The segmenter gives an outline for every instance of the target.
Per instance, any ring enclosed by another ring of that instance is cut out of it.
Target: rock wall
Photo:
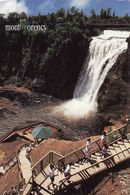
[[[86,57],[89,45],[89,41],[87,38],[83,37],[79,37],[73,40],[69,39],[63,42],[61,46],[57,52],[55,60],[48,66],[46,71],[45,78],[46,82],[45,91],[46,94],[50,94],[49,93],[55,97],[61,98],[64,99],[72,98],[73,97],[73,93],[78,77],[84,61]]]
[[[125,114],[130,114],[130,64],[128,52],[127,50],[126,52],[121,54],[118,58],[117,61],[113,67],[108,74],[99,92],[98,101],[99,106],[98,109],[99,113],[107,113],[105,114],[111,113],[121,115],[127,113]]]

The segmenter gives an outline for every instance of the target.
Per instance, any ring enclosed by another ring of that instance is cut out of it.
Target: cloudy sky
[[[0,13],[3,13],[7,15],[8,13],[13,12],[15,11],[19,13],[23,11],[30,15],[35,15],[39,13],[39,12],[44,14],[49,12],[54,12],[60,8],[63,7],[66,9],[71,7],[74,6],[80,9],[84,9],[82,10],[88,15],[89,15],[91,10],[94,9],[97,11],[97,14],[101,8],[108,8],[110,7],[115,10],[117,15],[125,15],[127,12],[130,16],[130,0],[0,0]]]

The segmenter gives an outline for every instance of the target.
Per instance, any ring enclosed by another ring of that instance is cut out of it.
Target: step
[[[115,147],[113,145],[109,145],[111,146],[108,146],[108,150],[111,150],[109,151],[114,150],[115,150]]]
[[[53,192],[53,188],[51,184],[50,189],[48,189],[48,186],[51,182],[49,177],[45,182],[40,185],[42,187],[46,189],[46,190],[50,191],[48,192],[49,195],[49,193],[50,192],[51,194]],[[42,192],[43,190],[43,194],[47,194],[47,193],[45,190],[41,189]],[[54,182],[55,184],[55,181]],[[38,182],[38,184],[39,184],[39,183]]]
[[[43,194],[43,195],[45,194],[45,195],[53,195],[54,194],[53,191],[47,189],[49,192],[44,191],[43,189],[40,190],[40,194]],[[37,192],[36,195],[37,195]],[[50,192],[50,193],[49,193]]]
[[[111,144],[115,147],[119,147],[119,145],[120,144],[116,143]]]
[[[119,143],[121,150],[125,150],[127,148],[123,141],[121,142],[122,141],[117,142]]]
[[[118,153],[117,150],[118,147],[114,147],[114,150],[113,148],[111,149],[110,150],[111,155],[117,155],[113,157],[115,161],[119,162],[121,158],[121,156],[115,154],[117,154]],[[119,153],[120,152],[121,151],[120,149]]]
[[[126,150],[124,149],[130,148],[130,144],[128,140],[121,140],[123,141],[118,141],[118,143],[120,147],[121,151]],[[124,151],[123,153],[127,155],[128,153],[128,151]]]
[[[97,156],[101,156],[101,153],[100,152],[96,152],[95,155]]]
[[[46,180],[47,179],[41,172],[39,175],[35,177],[35,181],[39,184],[40,184]]]
[[[75,163],[75,164],[71,166],[71,171],[78,170],[82,169],[81,168],[86,162],[81,163],[83,164]]]
[[[77,181],[78,181],[82,178],[81,177],[79,174],[75,174],[77,175],[72,176],[70,180],[70,181],[74,181],[72,182]]]
[[[77,174],[73,176],[68,180],[72,183],[77,182],[81,180],[82,178],[83,180],[83,176],[78,173]],[[60,188],[62,185],[62,189],[66,186],[70,185],[67,180],[63,180],[65,181],[61,182],[62,181],[61,179],[59,184],[60,184]]]
[[[91,159],[97,162],[99,162],[101,159],[101,153],[96,154],[98,155],[93,154],[91,155]]]
[[[120,161],[121,161],[126,158],[126,154],[125,156],[123,152],[119,154],[118,155],[119,159],[120,157]]]
[[[81,167],[74,169],[76,170],[71,170],[71,174],[73,174],[78,173],[78,172],[83,170],[86,169],[91,166],[91,163],[89,161],[88,163],[84,163],[84,165],[80,166]]]
[[[100,163],[99,164],[98,168],[96,165],[95,168],[95,173],[97,173],[102,170],[106,169],[106,167],[107,167],[105,162],[106,162],[104,158],[104,161]],[[102,160],[101,158],[100,160]]]
[[[130,142],[124,140],[124,145],[127,147],[125,148],[130,148]]]
[[[122,141],[118,141],[119,146],[120,145],[124,145],[124,142]]]
[[[82,170],[87,168],[87,167],[91,166],[90,162],[86,163],[88,162],[85,163],[81,166],[77,168],[73,169],[71,169],[71,174],[74,174]]]
[[[117,154],[117,155],[113,157],[115,164],[119,163],[121,161],[122,157],[122,155],[121,154]]]
[[[130,157],[130,151],[128,150],[124,151],[123,153],[125,157],[126,158]]]
[[[127,158],[130,156],[129,152],[128,151],[122,151],[127,148],[124,148],[124,145],[121,145],[120,149],[121,148],[121,150],[122,152],[118,154],[118,151],[116,156],[114,156],[114,160],[118,163],[119,162]],[[123,147],[122,146],[123,146]],[[119,152],[120,152],[120,151]]]
[[[130,144],[130,140],[128,139],[124,139],[124,142],[129,142]]]
[[[110,153],[113,155],[117,153],[115,149],[115,147],[111,148],[109,146]]]
[[[87,170],[90,176],[94,175],[96,172],[99,172],[97,170],[99,170],[99,168],[95,166],[92,167]],[[100,169],[101,169],[101,168]]]
[[[120,144],[113,144],[113,146],[116,152],[120,152],[122,149],[121,148],[122,144],[120,147]]]
[[[119,145],[115,144],[117,145],[113,144],[114,148],[117,153],[122,151],[120,145],[118,144]]]
[[[97,155],[93,154],[91,154],[91,158],[97,159],[99,157]],[[100,155],[101,157],[101,154]]]
[[[78,167],[82,166],[84,163],[85,162],[80,163],[82,162],[76,162],[76,164],[75,162],[73,166]]]

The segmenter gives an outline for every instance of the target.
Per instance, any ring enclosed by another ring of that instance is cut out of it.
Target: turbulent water
[[[97,110],[98,105],[97,104],[97,98],[99,90],[101,86],[104,81],[106,76],[116,61],[119,55],[127,49],[127,44],[126,39],[130,34],[130,32],[126,31],[119,31],[105,30],[101,35],[97,37],[93,37],[93,38],[90,44],[88,57],[86,59],[81,72],[74,92],[73,99],[62,104],[62,105],[58,106],[55,108],[55,112],[62,112],[65,116],[77,118],[85,117],[87,115],[91,113],[95,113]]]

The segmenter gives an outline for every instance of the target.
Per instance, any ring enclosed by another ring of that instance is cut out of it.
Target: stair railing
[[[74,151],[59,159],[58,165],[59,169],[62,169],[62,166],[65,165],[65,166],[69,163],[73,164],[80,161],[80,160],[84,159],[84,152],[83,152],[85,148],[85,146],[82,147]],[[126,135],[127,131],[127,124],[126,124],[122,126],[121,127],[114,130],[107,134],[107,141],[106,139],[107,145],[108,145],[115,140],[119,139],[120,138],[124,139]],[[100,146],[100,138],[99,138],[95,140],[94,140],[91,145],[91,153],[93,153],[99,150]]]
[[[86,172],[86,178],[85,179],[89,178],[91,176],[88,171],[90,168],[98,167],[101,163],[103,163],[107,164],[108,159],[109,160],[112,160],[112,162],[115,160],[113,160],[115,156],[119,156],[118,155],[127,151],[130,153],[129,148],[125,148],[125,149],[119,152],[117,152],[117,153],[105,158],[106,159],[103,159],[91,165],[86,168],[81,170],[82,171],[78,171],[78,172],[71,175],[71,177],[75,177],[74,176],[76,177],[76,175],[82,175],[83,172]],[[66,180],[67,182],[67,178],[63,178],[65,179],[60,180],[60,184],[59,188],[61,188],[61,187]],[[117,163],[115,164],[118,164],[124,161],[125,160],[121,160]],[[93,175],[99,172],[101,171],[99,169],[98,172],[95,171],[93,174]],[[128,156],[125,158],[127,159],[130,157]],[[113,167],[113,164],[110,166]],[[104,167],[103,171],[105,169]]]

